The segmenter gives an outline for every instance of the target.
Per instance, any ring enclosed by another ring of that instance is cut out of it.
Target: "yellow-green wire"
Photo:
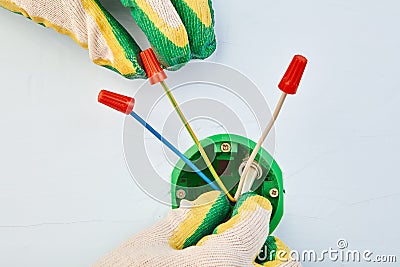
[[[192,129],[190,125],[186,119],[179,106],[174,97],[170,91],[168,87],[164,81],[162,81],[161,84],[168,97],[174,108],[178,114],[185,127],[189,133],[191,137],[197,146],[212,175],[222,190],[227,196],[230,201],[234,202],[236,201],[231,195],[216,172],[211,162],[206,153],[199,140]]]

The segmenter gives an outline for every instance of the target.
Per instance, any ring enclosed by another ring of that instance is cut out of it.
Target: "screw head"
[[[272,188],[274,189],[271,189],[269,193],[271,197],[275,198],[279,196],[279,190],[276,188]]]
[[[222,143],[221,146],[221,151],[227,153],[225,152],[230,152],[231,150],[231,145],[228,143]]]
[[[184,199],[186,196],[186,191],[182,189],[178,190],[176,192],[176,197],[179,199]]]

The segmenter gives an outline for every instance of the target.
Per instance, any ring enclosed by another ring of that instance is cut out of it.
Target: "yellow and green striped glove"
[[[128,78],[147,78],[138,58],[141,50],[135,41],[114,17],[96,0],[0,0],[0,6],[29,18],[38,23],[54,29],[58,32],[68,35],[83,47],[88,49],[91,60],[97,64],[113,70]],[[210,0],[121,0],[122,4],[131,10],[132,15],[140,27],[144,31],[163,67],[172,70],[176,70],[192,59],[205,59],[213,53],[216,47],[213,12]]]
[[[272,207],[268,200],[251,192],[242,195],[233,209],[224,195],[216,191],[212,191],[202,195],[196,200],[192,202],[182,200],[180,209],[170,211],[167,217],[144,231],[135,235],[97,262],[94,266],[141,266],[162,267],[167,266],[184,267],[208,266],[219,267],[236,266],[240,267],[255,266],[290,266],[299,267],[299,263],[289,259],[290,250],[278,238],[268,237],[269,231],[269,223]],[[270,253],[268,257],[257,257],[264,245],[264,253]]]

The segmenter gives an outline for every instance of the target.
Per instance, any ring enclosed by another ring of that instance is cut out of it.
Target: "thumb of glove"
[[[217,227],[212,235],[205,237],[198,242],[197,247],[201,247],[215,256],[214,258],[218,259],[219,263],[225,261],[226,266],[254,266],[253,263],[261,248],[268,236],[269,232],[269,224],[272,211],[272,205],[267,199],[252,192],[248,192],[240,197],[234,209],[231,219]],[[210,264],[209,259],[204,258],[208,261],[203,263],[206,265]],[[224,266],[224,264],[217,266]],[[200,264],[198,266],[204,266]]]

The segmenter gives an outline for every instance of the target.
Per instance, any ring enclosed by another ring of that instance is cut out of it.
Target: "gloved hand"
[[[128,78],[145,78],[146,74],[138,62],[138,56],[141,50],[134,40],[109,12],[96,0],[0,0],[0,6],[25,16],[40,24],[52,28],[61,33],[69,36],[83,47],[88,49],[91,60],[97,64],[113,70]],[[177,69],[193,58],[203,59],[211,55],[215,49],[216,45],[214,29],[213,11],[211,5],[211,0],[121,0],[122,4],[131,10],[132,15],[140,27],[147,36],[162,66],[171,70]]]
[[[167,217],[148,229],[135,235],[95,264],[94,267],[105,266],[144,266],[159,267],[172,266],[181,267],[210,266],[217,267],[238,266],[242,267],[253,266],[302,266],[297,262],[289,260],[290,249],[277,238],[269,236],[269,223],[272,207],[268,200],[251,192],[244,194],[240,197],[231,214],[231,207],[225,196],[216,190],[202,195],[194,202],[184,201],[179,209],[172,210]],[[255,259],[264,245],[267,257],[263,256],[264,260]],[[230,215],[230,220],[226,220]]]

